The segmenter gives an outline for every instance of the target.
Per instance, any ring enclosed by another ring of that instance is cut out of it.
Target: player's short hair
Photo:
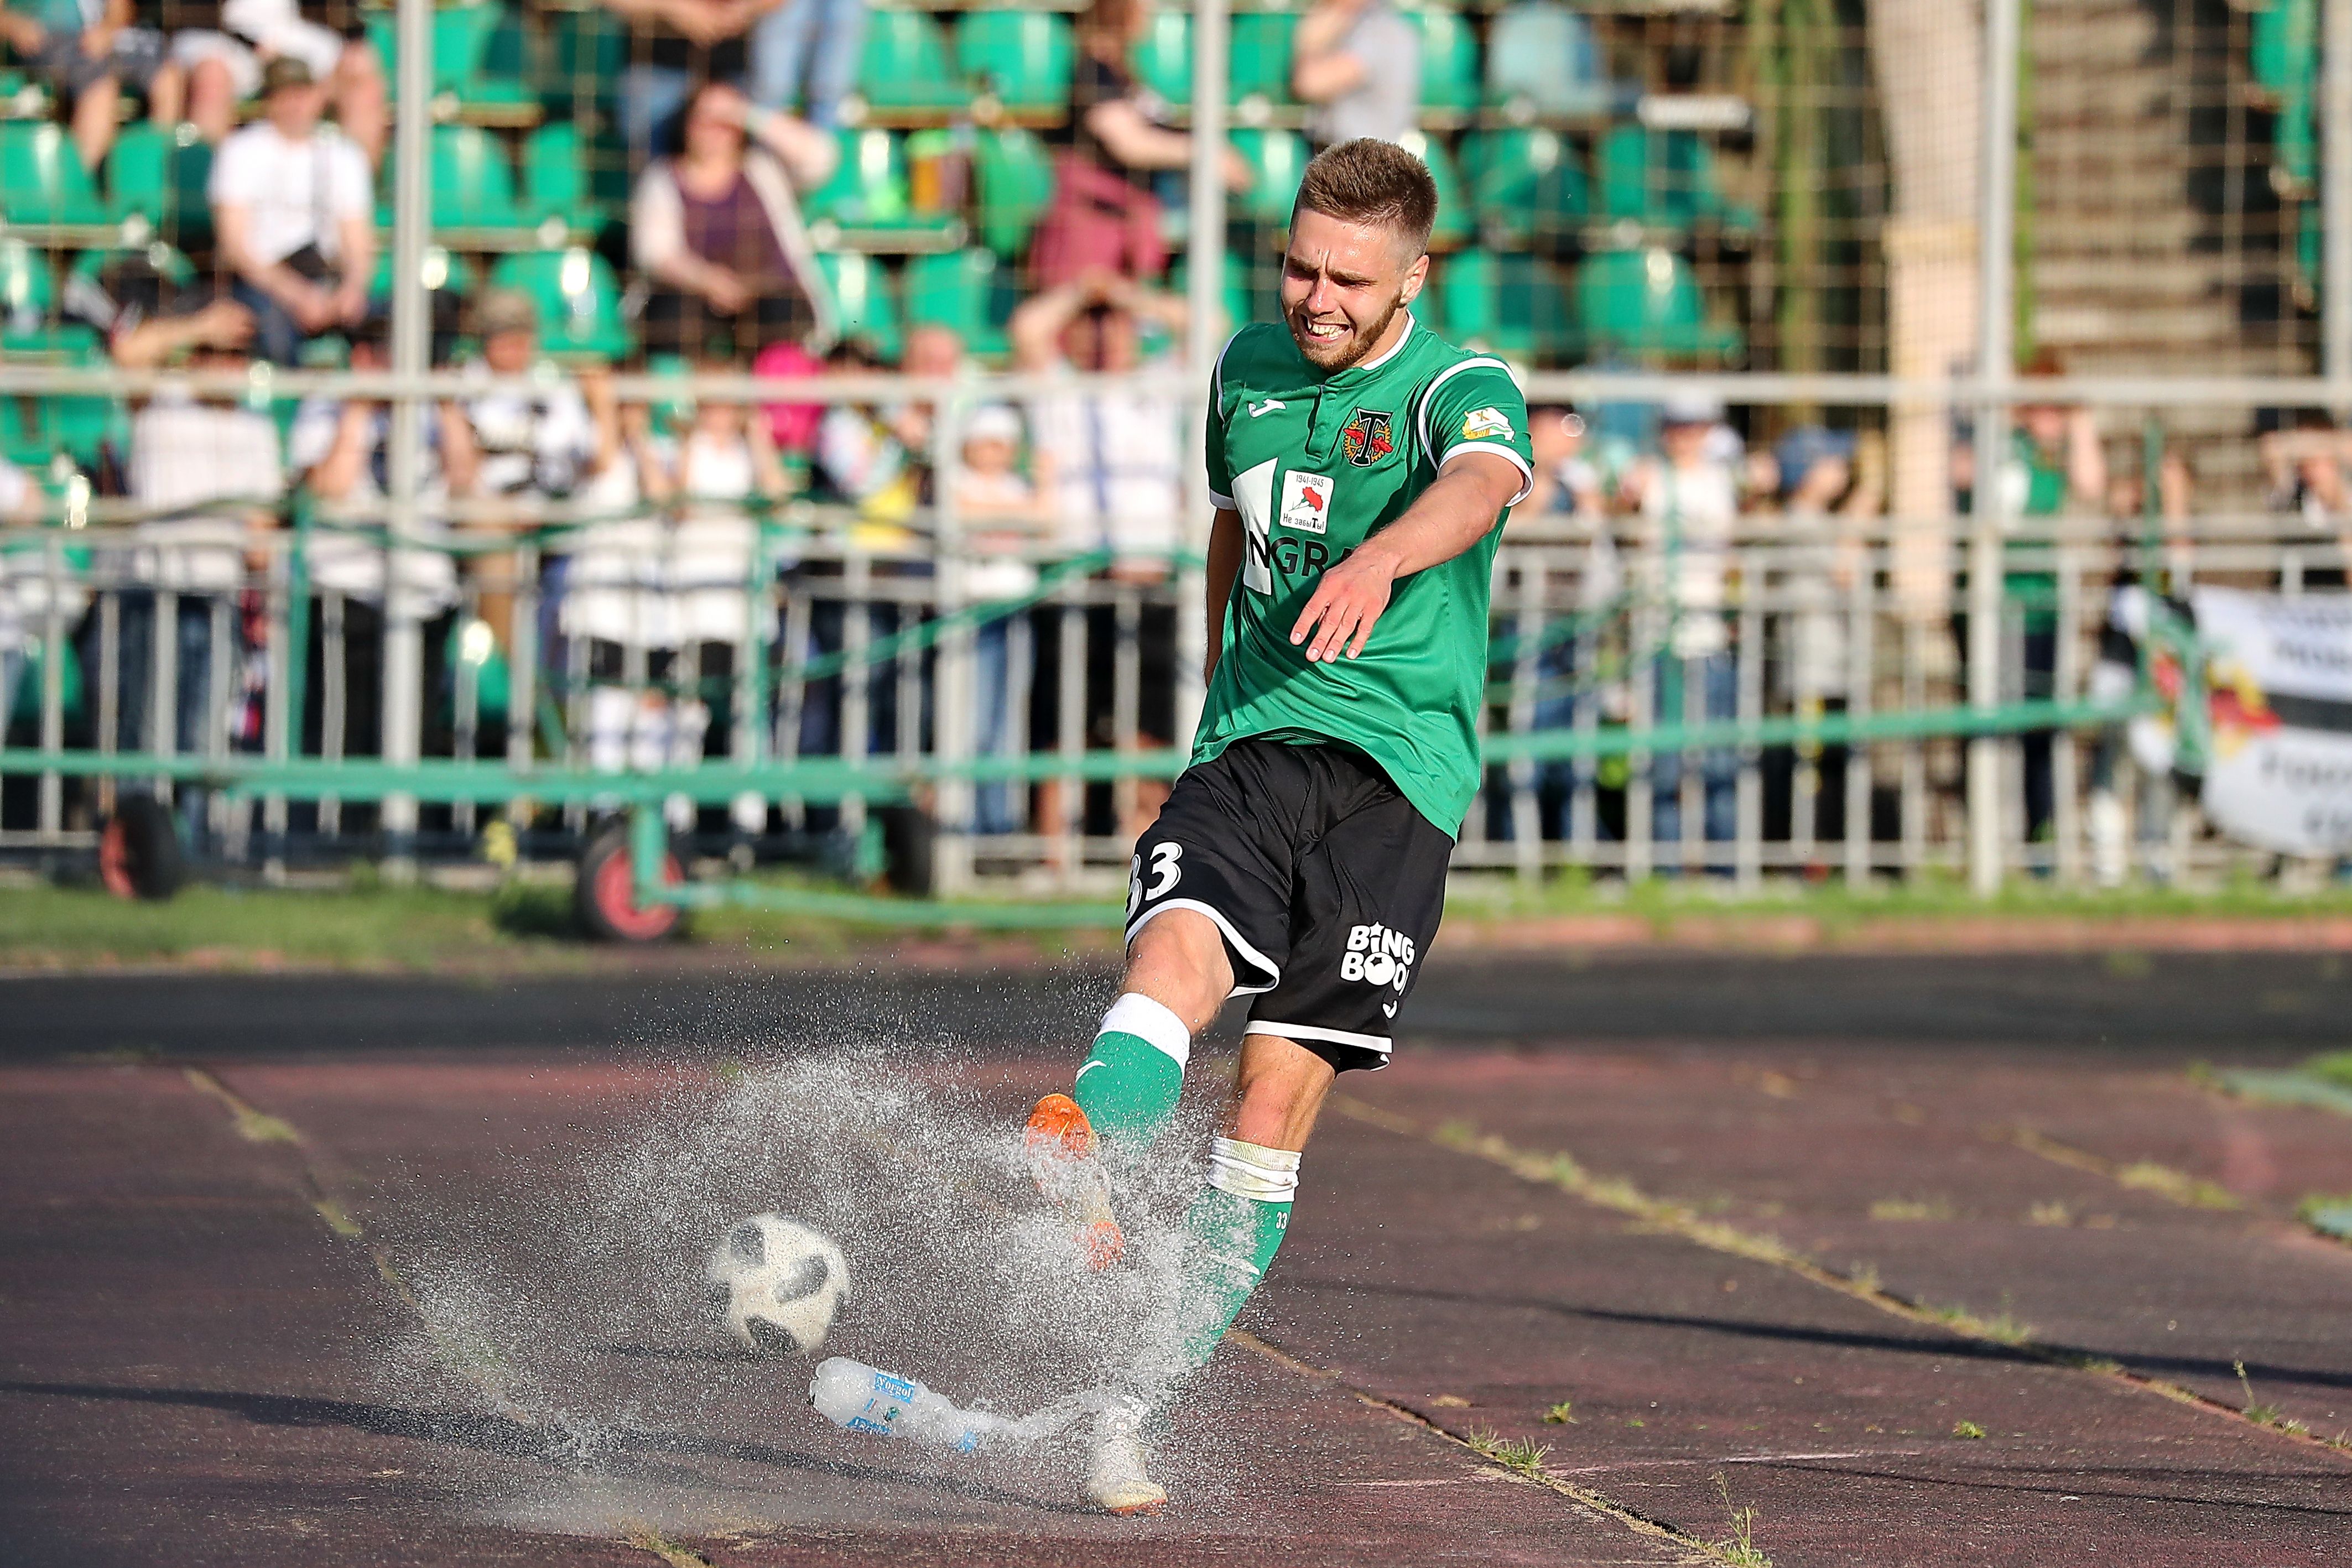
[[[1423,161],[1391,143],[1370,138],[1361,138],[1332,145],[1313,158],[1304,172],[1294,210],[1310,210],[1344,222],[1386,226],[1409,243],[1415,256],[1424,252],[1436,214],[1439,195],[1433,177]]]

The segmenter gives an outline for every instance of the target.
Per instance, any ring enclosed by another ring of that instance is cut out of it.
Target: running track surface
[[[2301,1197],[2352,1192],[2352,1121],[2218,1095],[2192,1064],[2278,1064],[2339,1042],[2352,981],[2324,956],[1993,959],[1665,956],[1445,964],[1439,955],[1390,1071],[1348,1078],[1308,1156],[1290,1241],[1207,1380],[1214,1431],[1177,1425],[1171,1511],[1133,1522],[1083,1512],[1072,1475],[970,1476],[827,1432],[787,1398],[758,1427],[648,1420],[583,1461],[545,1427],[488,1405],[391,1386],[373,1348],[400,1336],[410,1309],[383,1273],[407,1203],[565,1171],[623,1140],[663,1087],[865,1030],[924,1041],[959,1087],[1007,1119],[1062,1076],[1110,982],[1093,971],[637,977],[495,984],[383,979],[129,977],[0,980],[0,1562],[36,1563],[1666,1563],[1732,1559],[1733,1509],[1774,1563],[2337,1564],[2352,1561],[2352,1451],[2319,1441],[2352,1428],[2352,1252],[2294,1224]],[[1491,1464],[1470,1442],[1548,1445],[1533,1474]],[[694,1377],[682,1353],[628,1376]]]

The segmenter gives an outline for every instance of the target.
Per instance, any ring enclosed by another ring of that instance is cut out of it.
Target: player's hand
[[[1383,555],[1370,549],[1360,549],[1325,571],[1290,633],[1292,645],[1307,644],[1306,656],[1309,662],[1335,662],[1343,654],[1351,659],[1360,656],[1377,622],[1389,603],[1395,571]]]

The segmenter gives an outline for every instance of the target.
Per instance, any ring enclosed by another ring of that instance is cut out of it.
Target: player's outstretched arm
[[[1490,453],[1468,452],[1454,457],[1403,516],[1363,542],[1339,563],[1326,570],[1290,633],[1293,645],[1306,643],[1309,662],[1359,657],[1389,602],[1394,580],[1457,557],[1485,536],[1524,486],[1524,474],[1509,461]]]

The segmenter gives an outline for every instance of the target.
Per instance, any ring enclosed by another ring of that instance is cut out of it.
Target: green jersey
[[[1507,508],[1475,546],[1454,558],[1399,580],[1360,658],[1310,664],[1288,635],[1323,571],[1409,508],[1453,455],[1487,451],[1531,474],[1525,402],[1502,361],[1457,349],[1413,321],[1392,349],[1367,362],[1326,376],[1300,353],[1284,324],[1254,324],[1234,335],[1218,360],[1204,443],[1213,503],[1240,515],[1246,543],[1192,758],[1199,764],[1245,737],[1343,744],[1369,756],[1430,823],[1455,837],[1481,781],[1477,719],[1486,678],[1491,569]]]

